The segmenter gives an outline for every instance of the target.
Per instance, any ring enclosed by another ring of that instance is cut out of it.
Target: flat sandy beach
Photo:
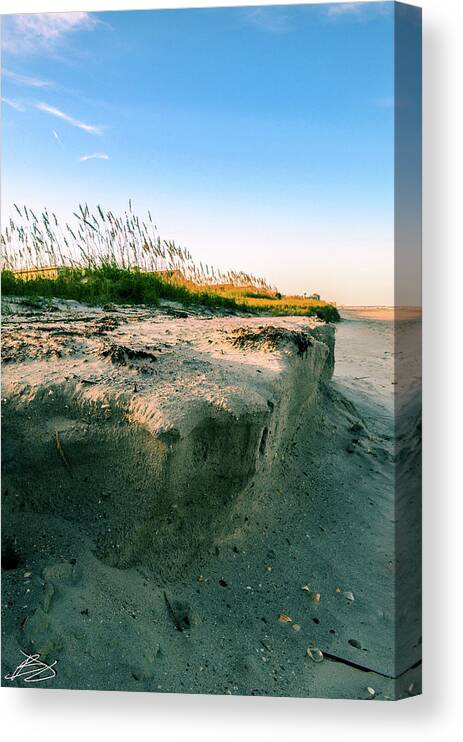
[[[347,306],[339,307],[345,318],[360,319],[382,321],[407,320],[415,320],[421,318],[421,309],[418,307],[399,307],[361,306],[351,307]]]

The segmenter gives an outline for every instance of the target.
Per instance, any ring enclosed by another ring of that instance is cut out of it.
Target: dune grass
[[[233,298],[217,294],[210,290],[193,291],[163,275],[143,272],[138,269],[121,268],[116,265],[106,264],[98,267],[76,268],[60,268],[55,278],[39,274],[35,277],[26,280],[12,271],[4,269],[2,273],[2,293],[7,295],[73,299],[90,304],[142,304],[150,306],[158,306],[161,299],[173,300],[186,305],[201,305],[207,307],[234,310],[246,310],[245,304],[238,302]]]
[[[130,201],[128,210],[120,218],[98,207],[95,214],[90,213],[88,206],[79,206],[74,223],[61,225],[56,216],[45,211],[38,217],[29,208],[15,206],[20,222],[10,221],[1,237],[3,261],[1,278],[2,292],[6,295],[67,298],[93,304],[141,304],[156,306],[164,298],[188,305],[198,305],[218,309],[275,315],[315,315],[326,321],[337,321],[341,318],[334,304],[298,296],[283,296],[263,279],[244,272],[230,271],[225,273],[212,266],[195,263],[187,250],[170,241],[161,240],[150,213],[146,222],[133,215]]]

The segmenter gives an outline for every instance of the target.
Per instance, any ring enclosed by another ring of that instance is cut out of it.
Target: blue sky
[[[13,201],[70,215],[79,201],[118,211],[124,209],[130,197],[139,213],[151,209],[163,237],[185,244],[198,260],[264,275],[284,292],[320,291],[325,297],[349,304],[393,304],[393,92],[393,3],[346,4],[161,11],[17,15],[3,18],[2,105],[3,139],[2,214],[9,215]]]

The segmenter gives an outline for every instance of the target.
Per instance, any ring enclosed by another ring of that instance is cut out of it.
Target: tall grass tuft
[[[177,300],[183,303],[277,314],[317,314],[323,318],[336,321],[340,317],[334,305],[293,297],[283,298],[265,279],[240,271],[223,272],[215,266],[195,263],[189,251],[172,241],[162,239],[149,211],[144,221],[134,214],[129,200],[129,208],[120,217],[98,205],[93,213],[86,204],[80,204],[71,222],[61,223],[55,213],[44,210],[37,216],[29,207],[15,204],[16,222],[11,217],[1,237],[2,257],[2,289],[5,294],[54,296],[94,303],[139,303],[156,305],[161,298]]]

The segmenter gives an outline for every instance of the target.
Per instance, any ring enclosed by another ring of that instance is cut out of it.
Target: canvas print
[[[11,688],[70,689],[395,700],[421,693],[421,359],[421,10],[396,2],[350,3],[9,15],[2,16],[2,274],[2,685]]]

